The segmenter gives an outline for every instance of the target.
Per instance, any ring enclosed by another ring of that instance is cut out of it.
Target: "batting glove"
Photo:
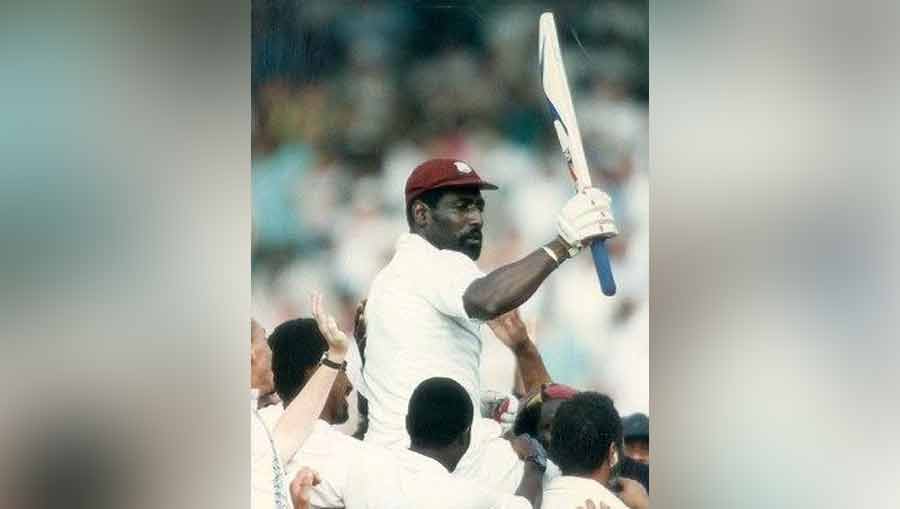
[[[495,393],[489,390],[487,393],[482,395],[481,401],[482,411],[482,415],[498,422],[504,433],[513,427],[519,407],[519,400],[510,394]]]
[[[595,239],[606,239],[617,235],[618,231],[610,208],[611,200],[608,194],[596,188],[590,188],[578,193],[566,203],[557,217],[557,228],[560,236],[567,245],[570,257],[576,255],[584,245],[589,243]]]

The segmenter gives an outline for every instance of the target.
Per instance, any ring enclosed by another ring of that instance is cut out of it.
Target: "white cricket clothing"
[[[460,383],[470,395],[475,409],[479,409],[480,391],[479,365],[482,346],[480,332],[481,321],[468,318],[463,303],[463,294],[471,283],[484,275],[472,259],[461,253],[450,250],[440,250],[418,235],[406,233],[399,238],[393,259],[376,276],[370,289],[366,309],[367,329],[366,364],[363,371],[369,402],[369,428],[364,440],[391,448],[407,448],[410,442],[404,425],[408,401],[414,389],[424,380],[436,376],[448,377]]]
[[[366,360],[363,376],[369,402],[369,427],[364,441],[393,449],[408,449],[410,442],[405,425],[409,398],[417,386],[428,378],[439,376],[455,379],[470,394],[476,414],[473,424],[470,446],[453,473],[454,477],[478,481],[484,487],[505,493],[513,493],[520,483],[525,467],[507,440],[500,438],[502,430],[497,422],[477,417],[480,406],[480,361],[482,349],[480,330],[483,321],[469,318],[464,308],[463,295],[470,284],[485,275],[469,257],[456,251],[437,249],[421,236],[406,233],[398,239],[395,256],[373,281],[366,308],[367,332]]]
[[[541,509],[569,509],[585,506],[585,500],[589,499],[596,503],[603,503],[611,509],[629,509],[622,501],[600,483],[592,479],[570,476],[561,476],[554,479],[544,487]]]
[[[321,482],[311,489],[311,503],[315,508],[337,508],[345,506],[344,497],[348,489],[348,478],[351,466],[359,462],[365,454],[366,444],[335,429],[324,420],[317,420],[310,435],[297,452],[285,465],[288,478],[292,481],[302,467],[309,467],[320,474]],[[259,411],[270,429],[284,410],[280,406],[274,405]]]
[[[346,496],[347,509],[418,509],[422,508],[437,509],[530,509],[532,505],[524,498],[487,489],[480,483],[451,476],[445,468],[435,460],[408,450],[390,450],[379,448],[377,453],[366,455],[351,473],[349,483],[353,487]]]
[[[263,418],[257,410],[257,391],[251,390],[251,508],[256,509],[289,508],[292,506],[288,492],[289,481],[286,477],[286,471],[280,460],[276,458],[277,454],[272,436],[269,430],[275,427],[266,425]]]

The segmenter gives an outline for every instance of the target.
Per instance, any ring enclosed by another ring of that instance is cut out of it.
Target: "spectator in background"
[[[646,491],[638,482],[627,479],[616,479],[620,465],[620,453],[623,434],[621,420],[610,397],[594,392],[583,392],[562,403],[555,416],[551,434],[550,457],[560,468],[562,476],[555,478],[545,486],[542,509],[565,509],[583,505],[587,500],[606,505],[612,509],[636,509],[649,507],[649,498]],[[619,491],[618,498],[611,489]]]
[[[650,460],[649,432],[649,419],[647,415],[640,413],[635,413],[623,419],[624,439],[624,447],[626,456],[638,462],[645,464],[649,464]]]

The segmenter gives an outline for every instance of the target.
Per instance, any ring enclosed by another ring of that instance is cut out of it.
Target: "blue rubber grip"
[[[592,256],[598,277],[601,285],[602,291],[606,296],[612,296],[616,294],[616,284],[612,272],[609,259],[608,252],[603,240],[593,240],[591,246]]]

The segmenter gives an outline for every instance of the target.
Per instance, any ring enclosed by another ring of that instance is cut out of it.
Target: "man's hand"
[[[546,469],[546,460],[547,454],[545,449],[537,440],[526,434],[522,434],[510,440],[511,445],[519,458],[524,461],[529,461],[540,468],[541,472]]]
[[[311,509],[310,496],[311,487],[320,483],[320,477],[317,472],[307,467],[302,467],[290,485],[290,490],[291,498],[293,503],[294,509]]]
[[[513,426],[519,409],[519,401],[513,395],[500,393],[492,391],[484,391],[481,396],[481,415],[494,420],[499,423],[504,434],[510,430]]]
[[[346,334],[338,328],[335,318],[328,313],[323,304],[321,292],[314,292],[311,297],[311,304],[312,314],[318,325],[319,329],[329,346],[328,355],[329,359],[335,362],[342,362],[346,355],[349,344],[349,340]]]
[[[649,496],[645,488],[637,481],[630,479],[619,477],[613,484],[612,489],[625,505],[632,509],[649,509]]]
[[[518,309],[514,309],[494,319],[486,322],[498,339],[511,350],[515,352],[527,345],[530,341],[527,328],[519,313]]]
[[[566,203],[557,217],[557,227],[559,235],[568,248],[570,257],[576,255],[583,246],[588,244],[596,238],[605,239],[619,234],[610,208],[611,202],[609,195],[596,188],[589,188],[578,193]]]
[[[365,317],[365,308],[367,303],[367,299],[363,299],[357,306],[355,313],[353,335],[358,347],[362,362],[365,363],[365,351],[367,336],[367,325]]]

